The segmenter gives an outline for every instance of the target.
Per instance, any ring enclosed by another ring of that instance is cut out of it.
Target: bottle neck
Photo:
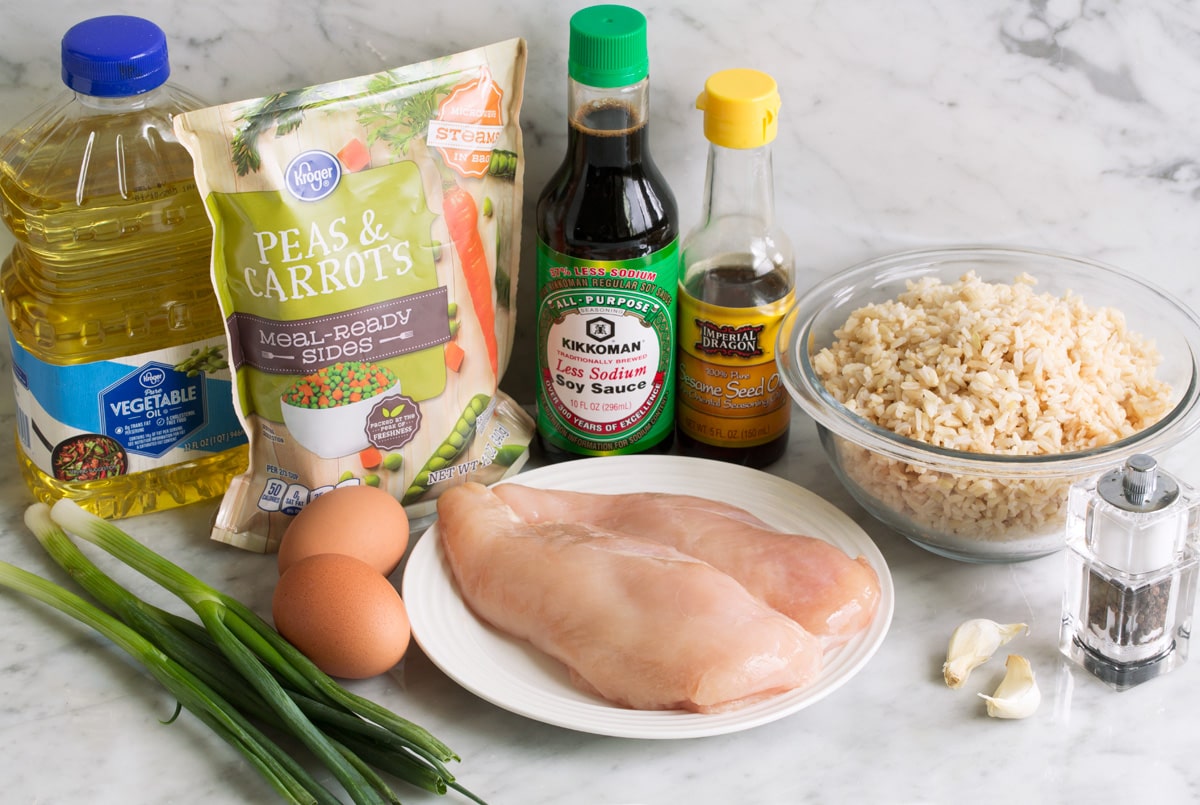
[[[154,106],[165,93],[165,85],[161,85],[148,91],[134,95],[122,96],[95,96],[75,91],[75,98],[77,102],[87,109],[101,114],[134,111]]]
[[[591,87],[568,79],[568,110],[569,114],[568,149],[578,163],[607,167],[628,168],[649,160],[648,143],[649,95],[647,78],[633,85],[610,88]]]
[[[759,224],[764,232],[774,228],[774,199],[771,144],[751,149],[730,149],[710,143],[706,173],[705,193],[702,209],[702,222],[706,224],[725,218],[736,218],[742,221]]]

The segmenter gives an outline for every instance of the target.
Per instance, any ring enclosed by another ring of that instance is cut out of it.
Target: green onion
[[[326,765],[355,801],[361,805],[380,805],[386,801],[350,761],[306,718],[255,653],[240,640],[229,624],[239,619],[230,605],[232,600],[144,546],[102,519],[85,511],[72,501],[63,499],[51,508],[51,516],[60,526],[96,544],[177,595],[194,610],[222,653],[285,723],[295,736]],[[248,609],[237,605],[252,617],[256,617]]]
[[[185,669],[232,706],[228,712],[233,719],[244,713],[277,726],[283,725],[281,721],[270,717],[272,712],[260,698],[236,684],[231,684],[229,665],[206,638],[208,633],[192,622],[155,607],[137,598],[106,575],[79,550],[60,527],[51,521],[49,507],[41,503],[30,506],[25,513],[25,523],[47,552],[76,582],[113,613],[127,626]],[[301,800],[333,805],[339,801],[314,779],[287,753],[247,723],[246,728],[255,735],[260,745],[304,787],[309,796]]]
[[[30,507],[25,519],[48,552],[82,586],[147,641],[230,704],[234,714],[240,712],[269,726],[285,729],[307,746],[332,772],[356,803],[395,802],[399,801],[371,766],[439,795],[451,788],[477,802],[482,801],[456,782],[444,764],[459,757],[424,729],[371,701],[351,693],[321,671],[248,607],[197,579],[108,522],[65,500],[48,510],[41,504]],[[73,544],[63,529],[87,539],[181,598],[199,617],[204,627],[146,603],[103,574]],[[273,744],[264,742],[261,750],[309,792],[306,801],[325,803],[337,801]]]
[[[270,658],[272,669],[294,684],[300,690],[313,698],[344,707],[389,729],[435,764],[460,759],[452,750],[426,730],[373,702],[348,691],[323,672],[253,611],[235,599],[216,590],[135,540],[113,524],[86,511],[73,501],[60,499],[51,510],[52,518],[67,530],[92,542],[177,595],[197,613],[213,638],[219,638],[208,620],[216,620],[217,633],[228,635],[233,632],[263,653],[264,659]]]
[[[241,753],[289,803],[319,803],[274,754],[264,748],[262,735],[236,714],[235,710],[218,695],[136,632],[97,607],[58,585],[6,562],[0,562],[0,585],[30,596],[93,628],[137,660],[189,710]]]

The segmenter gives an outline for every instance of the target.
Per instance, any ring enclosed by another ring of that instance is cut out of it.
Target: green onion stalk
[[[450,787],[479,803],[480,799],[456,782],[443,764],[458,757],[432,734],[375,703],[347,691],[321,671],[257,615],[235,599],[217,591],[130,537],[118,528],[69,501],[61,501],[51,509],[37,503],[27,511],[26,522],[50,555],[83,587],[135,632],[231,705],[230,709],[294,734],[330,769],[356,803],[399,802],[396,796],[372,768],[379,768],[424,789],[443,795]],[[204,627],[141,600],[104,574],[73,544],[63,529],[89,540],[177,595],[197,613]],[[292,790],[305,790],[306,796],[295,801],[338,802],[279,749],[260,735],[256,745],[295,780]]]
[[[208,633],[196,623],[142,601],[105,574],[80,551],[61,528],[51,520],[49,507],[39,503],[29,507],[24,515],[26,524],[47,552],[72,579],[130,628],[194,676],[231,706],[229,710],[232,717],[241,718],[243,714],[275,727],[286,727],[259,696],[238,683],[240,678],[208,638]],[[310,776],[286,751],[251,726],[259,744],[290,772],[309,795],[298,800],[334,805],[340,801]]]
[[[177,595],[195,611],[222,653],[245,679],[284,721],[295,736],[326,765],[355,801],[361,805],[380,805],[387,802],[355,766],[303,714],[264,665],[238,637],[232,625],[239,619],[228,605],[227,598],[182,569],[145,547],[101,518],[86,512],[73,502],[62,500],[51,509],[51,518],[65,529],[96,544]],[[278,661],[274,656],[266,661]]]
[[[141,663],[179,702],[243,755],[288,803],[315,803],[331,801],[313,796],[301,779],[306,776],[293,762],[284,760],[265,746],[268,741],[215,692],[130,627],[63,587],[6,562],[0,562],[0,585],[32,597],[91,627]]]
[[[393,733],[397,741],[428,763],[449,780],[454,780],[444,763],[458,758],[448,747],[425,730],[377,704],[349,692],[329,677],[247,606],[217,590],[145,546],[108,521],[88,512],[71,500],[59,500],[51,510],[51,518],[64,529],[91,542],[178,596],[197,614],[220,651],[285,723],[290,731],[325,764],[357,803],[372,804],[394,800],[394,795],[364,773],[364,767],[316,727],[284,689],[281,680],[298,693],[334,708],[342,708],[368,719]]]

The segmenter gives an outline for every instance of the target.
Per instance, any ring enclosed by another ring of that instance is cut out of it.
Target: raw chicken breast
[[[864,558],[850,558],[845,552],[821,539],[777,531],[738,507],[693,496],[658,493],[598,494],[539,489],[514,483],[497,484],[494,491],[525,521],[535,523],[568,520],[654,540],[706,562],[728,574],[769,605],[798,622],[828,648],[843,643],[870,624],[880,601],[879,577]]]
[[[445,492],[438,500],[438,531],[447,560],[464,600],[477,616],[504,632],[527,641],[567,665],[574,685],[619,705],[643,710],[682,709],[703,713],[725,710],[808,684],[819,674],[822,654],[820,643],[792,620],[764,605],[733,579],[701,561],[654,542],[575,523],[526,524],[489,488],[468,482]]]

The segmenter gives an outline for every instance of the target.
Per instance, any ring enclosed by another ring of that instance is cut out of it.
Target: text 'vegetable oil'
[[[74,89],[33,114],[0,139],[0,214],[17,241],[0,270],[0,284],[12,345],[19,469],[37,499],[48,502],[66,497],[105,517],[122,517],[186,504],[222,495],[232,477],[245,468],[245,436],[234,414],[223,326],[209,277],[211,229],[193,179],[190,155],[173,138],[171,115],[203,104],[162,80],[166,61],[164,38],[160,55],[115,79],[87,75],[88,36],[101,38],[108,48],[132,36],[146,53],[145,37],[162,36],[155,25],[132,17],[107,17],[81,23],[64,38],[64,78]],[[88,31],[102,20],[119,27]],[[139,86],[137,75],[151,73]]]

